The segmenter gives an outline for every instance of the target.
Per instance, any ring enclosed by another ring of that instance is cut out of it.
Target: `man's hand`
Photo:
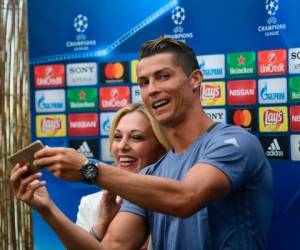
[[[71,181],[80,181],[82,178],[80,172],[80,167],[86,162],[87,158],[72,148],[56,147],[54,148],[46,147],[38,151],[35,155],[36,160],[34,162],[34,166],[42,168],[43,167],[47,167],[48,171],[52,172],[56,177]]]

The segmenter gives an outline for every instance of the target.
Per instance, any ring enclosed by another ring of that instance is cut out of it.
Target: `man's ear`
[[[193,71],[190,76],[192,88],[193,88],[193,92],[196,92],[199,88],[203,79],[203,75],[201,71],[198,69],[197,69]]]

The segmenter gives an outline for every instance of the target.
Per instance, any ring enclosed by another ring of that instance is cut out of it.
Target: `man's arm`
[[[187,217],[191,215],[196,211],[209,203],[227,195],[231,190],[231,184],[229,178],[220,170],[212,165],[200,163],[193,166],[186,176],[184,180],[180,181],[153,176],[143,175],[133,173],[120,169],[106,166],[103,162],[98,164],[100,172],[96,180],[96,184],[146,209],[164,213],[179,217]],[[86,159],[74,149],[66,148],[44,148],[35,154],[36,160],[34,164],[41,167],[46,167],[56,176],[65,180],[78,181],[82,179],[79,169]]]
[[[183,181],[174,180],[153,176],[136,174],[105,166],[101,162],[99,165],[100,173],[97,178],[96,183],[102,187],[109,190],[134,203],[146,209],[168,214],[179,217],[187,217],[206,205],[223,197],[230,193],[232,187],[228,178],[220,169],[208,164],[197,164],[191,168]]]
[[[124,212],[119,212],[110,225],[106,234],[102,242],[99,242],[83,229],[73,223],[52,203],[47,210],[41,212],[43,219],[50,225],[67,249],[72,250],[123,250],[134,250],[139,248],[143,244],[147,237],[149,232],[148,233],[147,223],[145,218],[135,214]]]

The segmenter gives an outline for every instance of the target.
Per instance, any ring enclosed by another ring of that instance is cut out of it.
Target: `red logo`
[[[49,117],[46,117],[41,120],[41,130],[42,132],[46,132],[51,130],[53,131],[57,131],[61,129],[62,128],[62,124],[60,119],[53,118]]]
[[[105,83],[116,82],[127,82],[129,81],[128,70],[128,63],[126,62],[113,62],[115,63],[111,63],[101,64],[100,67],[100,81]]]
[[[69,114],[68,117],[68,134],[71,136],[97,136],[99,132],[98,115],[99,114],[93,113],[84,113],[80,114]]]
[[[228,99],[228,104],[231,105],[247,105],[256,104],[257,95],[256,94],[256,84],[255,80],[239,80],[235,81],[228,81],[227,87]]]
[[[291,131],[300,131],[300,106],[290,106],[290,127]]]
[[[229,116],[230,118],[230,123],[244,128],[248,130],[254,131],[257,129],[256,122],[255,112],[254,109],[237,109],[233,110],[230,110]]]
[[[123,87],[112,87],[100,88],[99,95],[99,97],[100,109],[105,110],[114,110],[119,109],[129,104],[130,102],[130,91],[129,87],[125,86],[121,86]]]
[[[280,49],[282,50],[275,50],[259,51],[258,54],[258,75],[262,76],[286,74],[287,72],[287,54],[285,49]]]
[[[264,124],[267,125],[279,125],[284,123],[284,115],[282,110],[265,109],[263,116]]]
[[[34,69],[34,73],[35,87],[38,88],[52,88],[63,87],[65,84],[65,74],[64,65],[62,64],[57,64],[55,65],[43,65],[35,66]]]
[[[200,93],[201,97],[203,100],[207,99],[220,98],[221,96],[221,88],[220,86],[216,86],[208,84],[202,84],[201,88],[200,89]]]

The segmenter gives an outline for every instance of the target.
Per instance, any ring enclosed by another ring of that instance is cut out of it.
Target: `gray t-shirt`
[[[205,207],[187,218],[183,219],[143,209],[130,202],[124,202],[121,210],[135,213],[148,219],[153,242],[153,248],[157,250],[212,250],[251,250],[266,249],[267,234],[272,212],[272,173],[271,168],[260,144],[256,137],[245,130],[241,128],[229,125],[219,124],[210,131],[200,137],[184,152],[179,154],[169,151],[165,157],[155,164],[142,170],[142,174],[159,176],[179,180],[183,180],[190,169],[197,163],[206,163],[216,167],[226,175],[232,184],[232,192],[224,198]]]

